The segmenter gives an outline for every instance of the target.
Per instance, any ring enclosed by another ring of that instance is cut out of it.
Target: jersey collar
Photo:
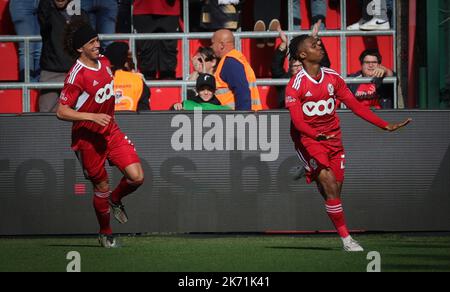
[[[309,81],[311,81],[316,84],[321,84],[324,79],[324,75],[325,75],[323,70],[324,69],[320,68],[322,76],[321,77],[320,81],[318,81],[311,77],[306,71],[306,70],[303,69],[304,72],[307,78],[311,80]]]
[[[84,67],[84,68],[94,71],[100,71],[100,69],[102,68],[102,64],[98,59],[97,61],[99,66],[97,67],[99,68],[93,68],[86,65],[79,60],[77,60],[77,63]]]

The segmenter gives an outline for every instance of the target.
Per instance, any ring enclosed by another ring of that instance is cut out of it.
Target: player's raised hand
[[[92,121],[99,125],[104,127],[108,126],[112,119],[112,117],[106,114],[93,114]]]
[[[286,34],[282,29],[281,26],[278,26],[277,30],[279,34],[279,36],[282,42],[286,44],[288,43],[288,38]]]
[[[332,139],[336,136],[334,135],[327,135],[323,133],[322,133],[318,135],[317,134],[316,140],[319,141],[324,141]]]
[[[312,31],[311,36],[315,38],[318,38],[318,36],[322,22],[322,19],[319,19],[313,26],[313,27]]]
[[[413,121],[412,120],[410,117],[409,119],[408,119],[402,123],[394,124],[390,124],[384,129],[390,132],[393,132],[398,130],[404,127]]]

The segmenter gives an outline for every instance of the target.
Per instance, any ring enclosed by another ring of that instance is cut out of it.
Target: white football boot
[[[343,243],[343,247],[345,251],[350,252],[363,252],[364,250],[356,240],[355,240],[350,236],[346,237],[348,238],[342,239]]]
[[[107,249],[113,249],[118,248],[120,247],[117,240],[111,235],[108,235],[100,234],[98,238],[99,244],[103,247]]]
[[[128,222],[128,217],[123,204],[119,203],[118,204],[114,203],[110,200],[109,199],[109,204],[113,212],[113,215],[116,220],[121,224],[124,224]]]

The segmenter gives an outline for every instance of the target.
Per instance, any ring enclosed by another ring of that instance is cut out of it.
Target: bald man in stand
[[[216,95],[223,106],[227,106],[235,110],[248,111],[257,111],[262,110],[262,106],[258,89],[256,83],[256,77],[254,72],[246,58],[243,54],[235,49],[235,39],[233,33],[225,28],[214,33],[212,40],[212,48],[216,56],[221,59],[217,68],[215,75],[217,86],[217,90]]]

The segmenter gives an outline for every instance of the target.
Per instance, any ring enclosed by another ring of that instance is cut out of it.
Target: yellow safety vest
[[[137,111],[138,104],[143,92],[143,78],[140,74],[121,70],[116,70],[114,78],[114,89],[116,100],[115,111]]]
[[[244,55],[240,52],[236,50],[232,50],[222,58],[219,64],[215,75],[217,88],[216,95],[222,105],[235,109],[235,97],[228,84],[224,81],[220,77],[226,58],[229,57],[233,58],[240,62],[244,67],[247,80],[249,84],[249,88],[251,93],[252,107],[252,111],[257,111],[262,110],[262,104],[260,98],[259,92],[256,83],[256,77],[254,72]]]

